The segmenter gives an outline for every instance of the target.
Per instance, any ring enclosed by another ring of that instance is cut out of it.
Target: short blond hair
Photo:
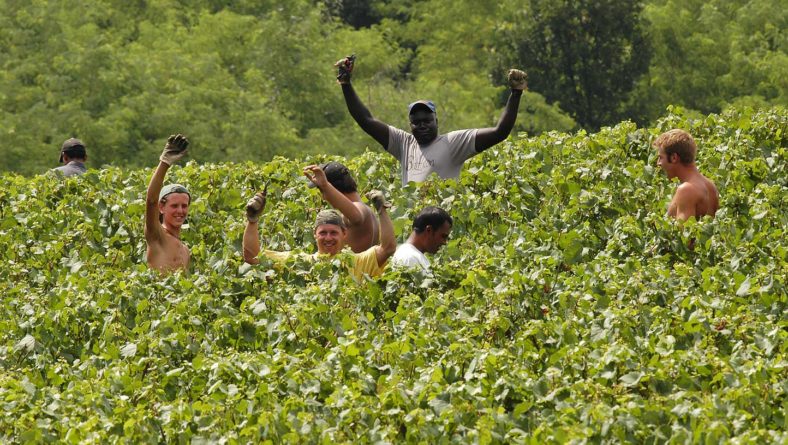
[[[663,149],[668,157],[675,152],[678,155],[682,164],[690,164],[695,161],[697,150],[697,146],[691,135],[686,131],[679,129],[672,129],[660,135],[653,143],[654,147]]]

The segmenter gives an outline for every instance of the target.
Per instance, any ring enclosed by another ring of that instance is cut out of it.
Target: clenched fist
[[[527,74],[523,71],[516,69],[510,69],[508,72],[508,79],[511,89],[516,90],[527,90]]]
[[[380,212],[382,209],[391,207],[391,205],[386,199],[382,191],[376,190],[372,190],[366,194],[366,198],[370,201],[377,212]]]
[[[262,213],[265,206],[266,200],[266,192],[264,191],[256,194],[247,202],[246,211],[247,220],[252,223],[256,223]]]
[[[345,84],[350,83],[352,71],[353,71],[355,59],[355,53],[342,59],[336,62],[334,66],[338,68],[337,81],[341,84]]]
[[[183,158],[187,153],[189,142],[187,138],[180,134],[172,135],[168,137],[165,147],[160,157],[160,161],[170,166],[175,162]]]

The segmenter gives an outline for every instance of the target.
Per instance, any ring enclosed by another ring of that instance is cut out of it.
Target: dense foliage
[[[193,253],[193,272],[163,278],[144,267],[143,195],[151,170],[102,169],[77,178],[2,176],[0,182],[0,372],[1,442],[218,442],[235,443],[480,442],[561,443],[565,442],[714,443],[733,438],[738,443],[785,443],[786,427],[788,228],[788,111],[776,109],[757,113],[742,111],[689,120],[678,110],[649,129],[626,123],[591,134],[554,133],[510,141],[470,161],[460,179],[400,187],[393,159],[378,152],[347,160],[364,189],[381,188],[389,192],[399,240],[406,238],[411,217],[422,205],[440,204],[456,217],[451,242],[434,258],[434,279],[395,271],[359,286],[334,262],[245,265],[240,255],[244,199],[267,183],[270,197],[262,222],[264,244],[273,249],[313,249],[309,226],[322,202],[299,178],[300,162],[278,158],[266,164],[190,164],[172,169],[169,179],[187,184],[195,197],[185,238]],[[663,215],[674,186],[657,170],[651,140],[673,126],[689,129],[700,143],[700,169],[719,185],[722,207],[716,218],[677,224]]]
[[[642,4],[628,0],[564,0],[529,0],[524,8],[515,8],[518,15],[510,28],[502,32],[502,40],[510,42],[513,47],[506,64],[522,65],[532,77],[531,88],[541,93],[551,102],[557,102],[584,128],[597,129],[607,123],[619,121],[625,115],[620,107],[634,87],[636,82],[648,69],[651,58],[651,50],[640,15]]]
[[[438,104],[442,131],[494,125],[506,100],[505,71],[512,66],[530,69],[532,90],[524,96],[516,129],[533,135],[552,130],[593,129],[628,119],[644,125],[663,115],[669,103],[705,113],[720,112],[729,104],[757,106],[788,105],[785,76],[788,10],[772,0],[679,1],[651,0],[645,2],[506,0],[341,0],[235,1],[203,0],[91,1],[0,0],[0,130],[5,148],[0,170],[33,175],[55,166],[60,143],[73,135],[87,142],[90,164],[144,168],[169,134],[178,130],[201,142],[194,155],[197,162],[263,162],[278,154],[293,157],[322,153],[353,156],[376,144],[356,126],[346,111],[331,65],[342,56],[357,53],[356,88],[375,116],[400,128],[406,124],[406,104],[418,98],[430,98]]]
[[[788,104],[788,80],[783,74],[788,71],[788,9],[778,2],[766,0],[656,0],[646,2],[642,16],[648,23],[654,54],[648,74],[642,77],[630,100],[633,105],[629,112],[632,117],[640,121],[647,121],[663,115],[665,105],[675,104],[704,113],[717,112],[730,105],[760,107],[771,104]]]

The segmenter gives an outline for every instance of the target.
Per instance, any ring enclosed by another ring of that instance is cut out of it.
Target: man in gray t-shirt
[[[343,94],[350,114],[361,128],[400,161],[402,182],[404,186],[410,181],[421,182],[427,179],[431,173],[435,172],[442,178],[455,178],[459,176],[463,163],[469,158],[506,139],[514,126],[523,90],[527,87],[525,73],[519,70],[511,69],[508,74],[511,92],[504,111],[495,127],[456,131],[442,135],[438,134],[437,109],[432,101],[421,100],[411,103],[408,108],[411,133],[408,133],[375,119],[363,104],[354,90],[350,81],[355,57],[351,56],[338,61],[336,65],[339,70],[338,81],[342,86]]]
[[[61,148],[59,162],[63,165],[52,170],[60,173],[65,177],[84,174],[87,170],[85,163],[87,156],[84,144],[81,140],[74,138],[70,138],[64,142]]]

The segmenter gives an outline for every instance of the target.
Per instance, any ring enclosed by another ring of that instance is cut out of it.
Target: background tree
[[[494,124],[508,94],[503,73],[512,65],[530,71],[529,91],[524,98],[515,130],[536,134],[551,130],[570,130],[580,125],[590,129],[628,119],[645,124],[663,114],[668,104],[677,104],[692,112],[718,111],[732,105],[786,105],[786,10],[771,0],[700,1],[650,0],[642,4],[622,1],[471,0],[262,0],[204,0],[90,1],[0,0],[0,127],[5,145],[0,170],[32,174],[54,167],[61,142],[74,135],[87,142],[91,165],[145,166],[158,155],[164,137],[177,130],[190,135],[197,162],[267,160],[277,155],[300,157],[333,154],[351,156],[377,146],[349,117],[331,66],[341,56],[356,53],[359,57],[355,77],[357,90],[376,117],[399,127],[407,127],[406,104],[418,97],[436,100],[443,131]],[[653,46],[655,54],[647,75],[643,73]]]
[[[435,101],[439,109],[440,126],[443,131],[464,128],[472,128],[495,124],[509,94],[505,74],[509,67],[523,68],[517,61],[501,67],[491,76],[489,67],[495,66],[499,56],[493,43],[497,24],[510,13],[496,0],[455,0],[448,9],[443,0],[425,0],[414,4],[414,10],[421,12],[404,21],[385,19],[378,28],[386,29],[386,35],[400,46],[412,50],[407,53],[400,85],[405,98],[428,98]],[[544,97],[532,90],[526,93],[521,103],[521,112],[514,130],[536,133],[548,130],[570,130],[576,127],[574,120],[558,107],[546,103]],[[405,104],[402,100],[391,123],[406,125]]]
[[[648,74],[641,79],[632,95],[630,114],[637,116],[640,122],[646,123],[663,114],[668,104],[675,104],[704,113],[719,112],[730,104],[755,106],[788,105],[788,79],[785,75],[788,70],[788,32],[788,10],[783,4],[769,0],[732,0],[728,1],[674,0],[650,1],[643,10],[643,17],[648,20],[654,55]]]
[[[505,3],[510,18],[499,26],[500,55],[506,64],[523,66],[529,73],[529,84],[531,89],[543,95],[551,103],[557,103],[585,128],[593,129],[625,118],[620,106],[633,88],[637,79],[648,69],[651,51],[640,16],[641,3],[627,0],[578,1],[562,0],[512,0]]]
[[[380,22],[382,15],[374,5],[379,2],[371,0],[323,0],[326,10],[329,14],[338,18],[347,24],[357,29],[371,26]]]

